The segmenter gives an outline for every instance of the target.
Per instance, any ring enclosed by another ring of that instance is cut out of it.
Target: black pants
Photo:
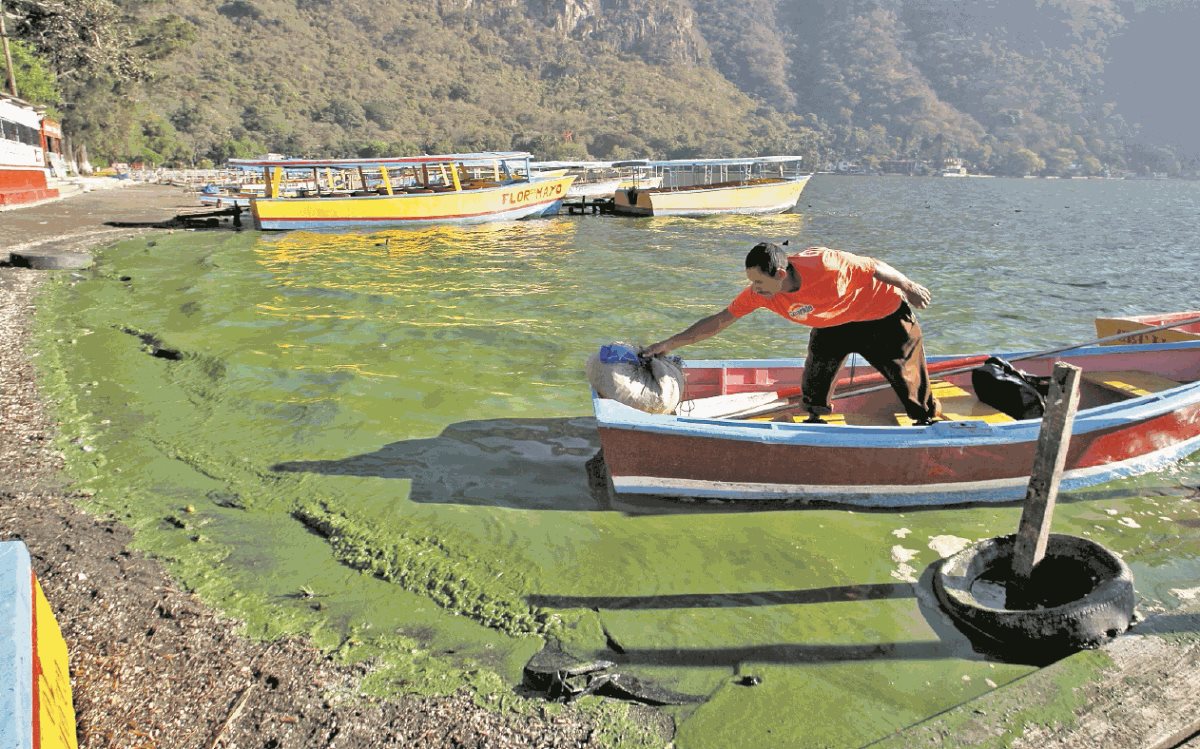
[[[903,301],[895,313],[878,320],[851,323],[825,328],[814,328],[811,333],[802,384],[804,406],[813,415],[831,413],[831,397],[838,372],[851,352],[859,354],[889,382],[899,398],[908,416],[916,421],[924,421],[935,417],[939,406],[932,394],[925,358],[921,328],[908,304]]]

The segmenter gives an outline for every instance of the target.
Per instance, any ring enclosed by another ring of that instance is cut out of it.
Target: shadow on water
[[[726,666],[733,667],[745,662],[787,664],[808,663],[827,663],[878,660],[925,660],[961,657],[952,647],[941,641],[907,641],[897,642],[854,644],[775,644],[741,647],[689,649],[632,649],[608,657],[616,663],[649,666],[700,667]]]
[[[610,509],[600,506],[588,487],[586,464],[599,448],[594,419],[587,417],[568,418],[475,420],[452,424],[436,437],[396,441],[371,452],[338,459],[282,462],[271,467],[277,471],[412,480],[410,499],[418,503],[446,503],[526,509],[581,511]]]
[[[620,596],[563,596],[533,595],[528,600],[533,605],[554,608],[580,608],[626,610],[645,610],[683,608],[709,608],[805,604],[909,598],[915,596],[911,583],[880,583],[782,591],[771,591],[743,593],[687,594],[636,597]]]
[[[620,512],[630,515],[760,512],[804,506],[778,502],[692,502],[656,497],[612,497],[596,459],[600,447],[594,417],[566,418],[475,420],[448,425],[439,436],[393,442],[372,452],[336,459],[279,462],[271,467],[274,471],[412,480],[410,500],[422,503],[441,503],[543,510]]]
[[[784,500],[693,500],[645,495],[612,495],[600,451],[594,417],[494,419],[457,422],[446,427],[439,436],[393,442],[369,453],[324,460],[286,461],[271,466],[274,471],[412,480],[410,500],[421,503],[442,503],[540,510],[620,512],[631,516],[646,515],[767,512],[784,510],[833,509],[850,506],[832,501],[797,502]],[[1060,495],[1059,503],[1105,498],[1108,494],[1094,490]],[[941,511],[973,505],[921,505],[902,508],[904,512]],[[896,508],[853,507],[856,512],[897,512]],[[1180,493],[1186,489],[1164,489],[1161,493]],[[1129,490],[1117,490],[1112,496],[1126,496]],[[1012,507],[1020,501],[998,503]]]
[[[529,597],[530,603],[550,608],[590,608],[596,610],[648,610],[819,604],[838,602],[866,602],[889,599],[914,598],[922,615],[938,639],[888,642],[837,643],[778,643],[718,648],[679,648],[641,649],[621,647],[607,630],[609,649],[593,655],[629,665],[690,667],[735,666],[745,662],[785,663],[825,663],[878,660],[989,659],[988,654],[977,652],[964,634],[958,631],[938,606],[932,580],[940,560],[929,565],[916,583],[873,583],[784,591],[642,596],[587,597],[534,595]],[[797,608],[796,617],[803,618],[804,611]]]
[[[1172,613],[1157,614],[1147,617],[1144,621],[1137,623],[1131,632],[1138,635],[1189,634],[1200,633],[1200,612],[1182,613],[1176,612]]]

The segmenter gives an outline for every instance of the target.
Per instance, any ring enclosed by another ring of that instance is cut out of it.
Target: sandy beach
[[[177,187],[133,184],[0,214],[0,399],[0,539],[23,539],[68,643],[80,747],[201,747],[598,747],[593,724],[572,708],[530,707],[531,715],[499,714],[478,707],[468,693],[438,698],[367,699],[356,689],[369,664],[344,665],[300,640],[259,642],[240,635],[238,622],[221,616],[171,581],[159,563],[130,548],[132,533],[112,519],[88,513],[89,492],[74,489],[62,471],[62,458],[52,445],[56,427],[40,398],[28,342],[46,272],[14,267],[6,262],[13,249],[78,251],[97,248],[151,229],[108,227],[104,222],[152,222],[203,209]]]

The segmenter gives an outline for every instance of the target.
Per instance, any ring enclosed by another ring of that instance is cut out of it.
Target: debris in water
[[[898,538],[902,539],[911,533],[911,530],[907,528],[899,528],[892,531],[892,535],[896,536]]]
[[[1169,591],[1172,595],[1181,600],[1190,601],[1200,598],[1200,587],[1196,588],[1186,589],[1170,589]]]
[[[918,582],[918,578],[916,574],[916,569],[910,565],[906,564],[902,564],[896,569],[891,572],[892,577],[903,582],[913,583]]]
[[[912,565],[908,564],[919,553],[915,550],[907,549],[899,545],[896,545],[891,548],[891,559],[898,564],[898,568],[891,572],[891,576],[896,579],[905,582],[917,582],[917,571]]]
[[[534,655],[524,668],[524,685],[528,688],[545,693],[548,698],[555,701],[570,702],[589,694],[632,700],[653,705],[697,703],[703,701],[703,697],[674,692],[642,681],[631,675],[615,672],[616,664],[606,660],[583,661],[567,653],[555,642],[548,642],[542,651]]]
[[[1121,525],[1131,528],[1136,529],[1141,527],[1133,518],[1129,517],[1123,517],[1117,522]]]
[[[951,535],[938,535],[930,538],[928,545],[929,548],[937,553],[940,557],[945,558],[957,553],[972,543],[967,539]]]

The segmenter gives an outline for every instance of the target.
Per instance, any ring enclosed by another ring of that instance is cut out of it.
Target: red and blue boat
[[[836,412],[823,424],[809,424],[798,400],[804,360],[742,360],[685,362],[686,399],[672,415],[649,414],[593,393],[593,403],[611,491],[616,494],[728,500],[817,502],[870,507],[898,507],[1018,501],[1025,496],[1042,420],[1015,419],[978,400],[972,392],[969,362],[981,363],[986,356],[929,358],[935,393],[941,401],[945,419],[926,426],[912,426],[890,390],[864,361],[851,361],[834,400]],[[1079,410],[1075,418],[1061,488],[1071,490],[1160,469],[1200,449],[1200,341],[1137,345],[1079,347],[1064,354],[1000,354],[1032,375],[1049,375],[1058,360],[1082,368]]]

